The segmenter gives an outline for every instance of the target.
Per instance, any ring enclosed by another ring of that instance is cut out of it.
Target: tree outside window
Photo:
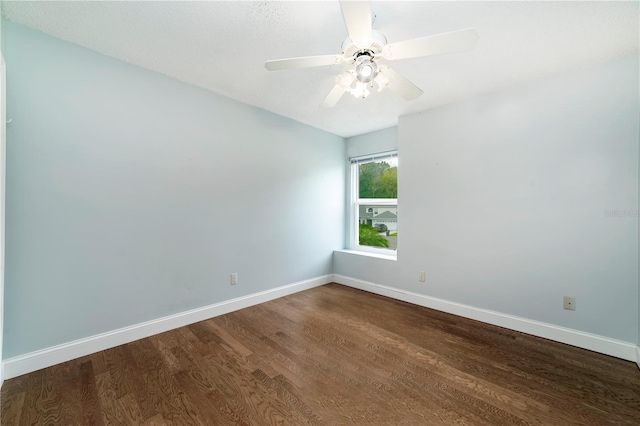
[[[374,158],[362,159],[352,159],[352,175],[354,191],[357,195],[354,199],[354,223],[357,223],[358,231],[356,246],[375,247],[383,249],[395,250],[397,246],[398,213],[397,208],[397,173],[398,169],[397,156],[394,152],[384,155],[379,155]]]

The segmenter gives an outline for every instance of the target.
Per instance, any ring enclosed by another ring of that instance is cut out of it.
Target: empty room
[[[2,1],[0,104],[0,425],[636,425],[640,424],[639,158],[640,154],[640,4],[636,1],[332,1]]]

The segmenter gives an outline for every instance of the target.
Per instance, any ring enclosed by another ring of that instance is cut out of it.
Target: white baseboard
[[[203,307],[153,320],[85,338],[11,358],[4,360],[4,373],[7,380],[21,375],[107,349],[187,325],[275,299],[332,282],[332,274],[315,278],[272,289]]]
[[[537,321],[470,306],[336,274],[323,276],[226,301],[146,322],[40,350],[4,360],[0,365],[0,388],[5,378],[9,379],[44,368],[180,327],[245,308],[298,292],[333,282],[403,301],[541,337],[624,359],[636,362],[640,369],[640,346],[631,343]]]
[[[555,325],[462,304],[361,280],[335,274],[334,282],[384,296],[468,318],[560,342],[627,360],[637,362],[640,367],[640,348],[635,344]]]

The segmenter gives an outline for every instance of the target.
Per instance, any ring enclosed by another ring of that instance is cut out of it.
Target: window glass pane
[[[382,199],[386,198],[397,199],[397,157],[395,158],[390,158],[380,161],[375,161],[358,165],[359,171],[359,198],[364,199],[369,199],[373,198]]]
[[[397,205],[359,205],[359,245],[363,245],[390,249],[395,250],[397,247]]]
[[[356,227],[357,233],[352,243],[355,247],[366,246],[371,247],[372,251],[380,249],[385,252],[393,253],[397,248],[398,217],[397,198],[397,183],[398,161],[397,153],[393,152],[374,154],[368,157],[351,158],[352,169],[352,187],[357,190],[352,195],[354,209],[352,211],[352,222]]]

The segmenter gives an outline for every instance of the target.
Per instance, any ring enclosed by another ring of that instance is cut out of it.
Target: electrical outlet
[[[419,271],[419,281],[421,282],[425,282],[426,280],[426,278],[425,271]]]
[[[575,311],[576,309],[576,305],[575,298],[564,296],[563,301],[563,306],[565,310],[570,310]]]
[[[232,285],[236,285],[238,282],[238,274],[236,273],[232,273],[230,277],[230,284]]]

